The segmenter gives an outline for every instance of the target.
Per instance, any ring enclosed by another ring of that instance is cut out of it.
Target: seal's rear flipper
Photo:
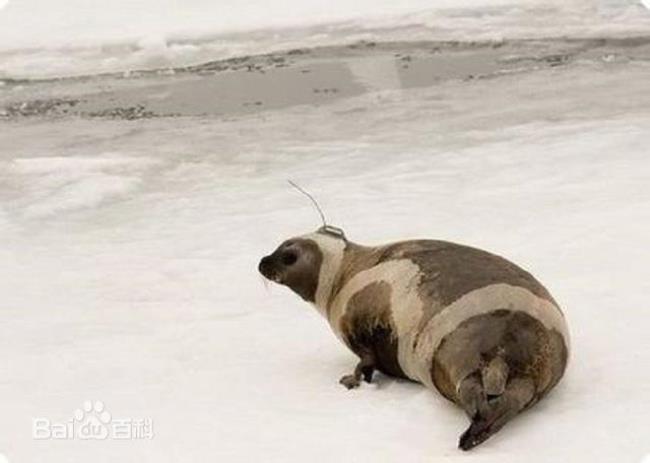
[[[474,417],[470,426],[461,436],[459,442],[459,447],[463,450],[468,450],[482,443],[499,430],[530,403],[534,396],[535,388],[533,381],[529,378],[516,378],[508,382],[504,392],[499,396],[488,401],[487,406],[484,410],[480,410]]]
[[[485,393],[488,397],[501,396],[505,390],[509,373],[509,368],[506,362],[501,355],[496,355],[481,371],[481,380]]]

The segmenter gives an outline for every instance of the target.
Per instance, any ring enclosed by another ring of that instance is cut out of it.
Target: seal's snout
[[[262,258],[259,263],[258,268],[259,272],[266,278],[275,282],[279,282],[279,272],[276,263],[276,261],[271,254]]]
[[[271,256],[264,256],[260,261],[258,267],[259,272],[265,277],[270,279],[270,275],[272,266],[272,261]]]

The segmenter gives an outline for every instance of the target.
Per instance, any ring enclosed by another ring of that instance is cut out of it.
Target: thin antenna
[[[324,229],[328,227],[327,225],[325,216],[323,212],[318,203],[313,196],[291,180],[287,180],[290,185],[309,198],[312,202],[316,208],[322,220]]]

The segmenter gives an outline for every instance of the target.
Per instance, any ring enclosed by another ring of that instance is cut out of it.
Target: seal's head
[[[306,300],[319,306],[329,294],[334,276],[338,270],[346,243],[345,236],[341,230],[330,226],[325,226],[310,234],[289,239],[283,242],[273,253],[262,258],[257,268],[264,277],[277,283],[286,286]]]

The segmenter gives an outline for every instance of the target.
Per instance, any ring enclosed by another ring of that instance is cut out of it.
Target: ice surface
[[[25,78],[63,76],[180,66],[243,55],[318,45],[350,43],[357,40],[501,40],[514,38],[580,36],[647,35],[650,30],[650,14],[638,0],[388,0],[358,0],[354,1],[308,0],[274,1],[263,0],[237,1],[188,0],[181,2],[170,0],[115,0],[108,2],[81,0],[12,0],[0,13],[0,77]]]
[[[133,122],[77,119],[19,120],[0,125],[0,338],[2,342],[0,449],[12,462],[38,462],[361,461],[598,462],[641,461],[650,450],[647,421],[650,411],[650,310],[648,306],[650,251],[650,82],[647,63],[593,63],[467,82],[451,81],[428,88],[374,92],[322,106],[304,106],[227,118],[169,118]],[[447,239],[486,248],[525,266],[545,283],[563,307],[572,331],[572,359],[566,376],[555,392],[469,456],[456,450],[457,437],[468,423],[462,413],[436,394],[420,386],[379,376],[376,383],[349,392],[336,383],[356,362],[313,309],[281,287],[263,285],[256,270],[258,260],[285,238],[317,228],[319,219],[309,203],[285,183],[291,178],[316,195],[332,223],[344,227],[351,240],[370,244],[415,237]],[[101,400],[114,417],[152,417],[156,436],[151,440],[81,442],[31,439],[32,418],[68,421],[85,400]]]

